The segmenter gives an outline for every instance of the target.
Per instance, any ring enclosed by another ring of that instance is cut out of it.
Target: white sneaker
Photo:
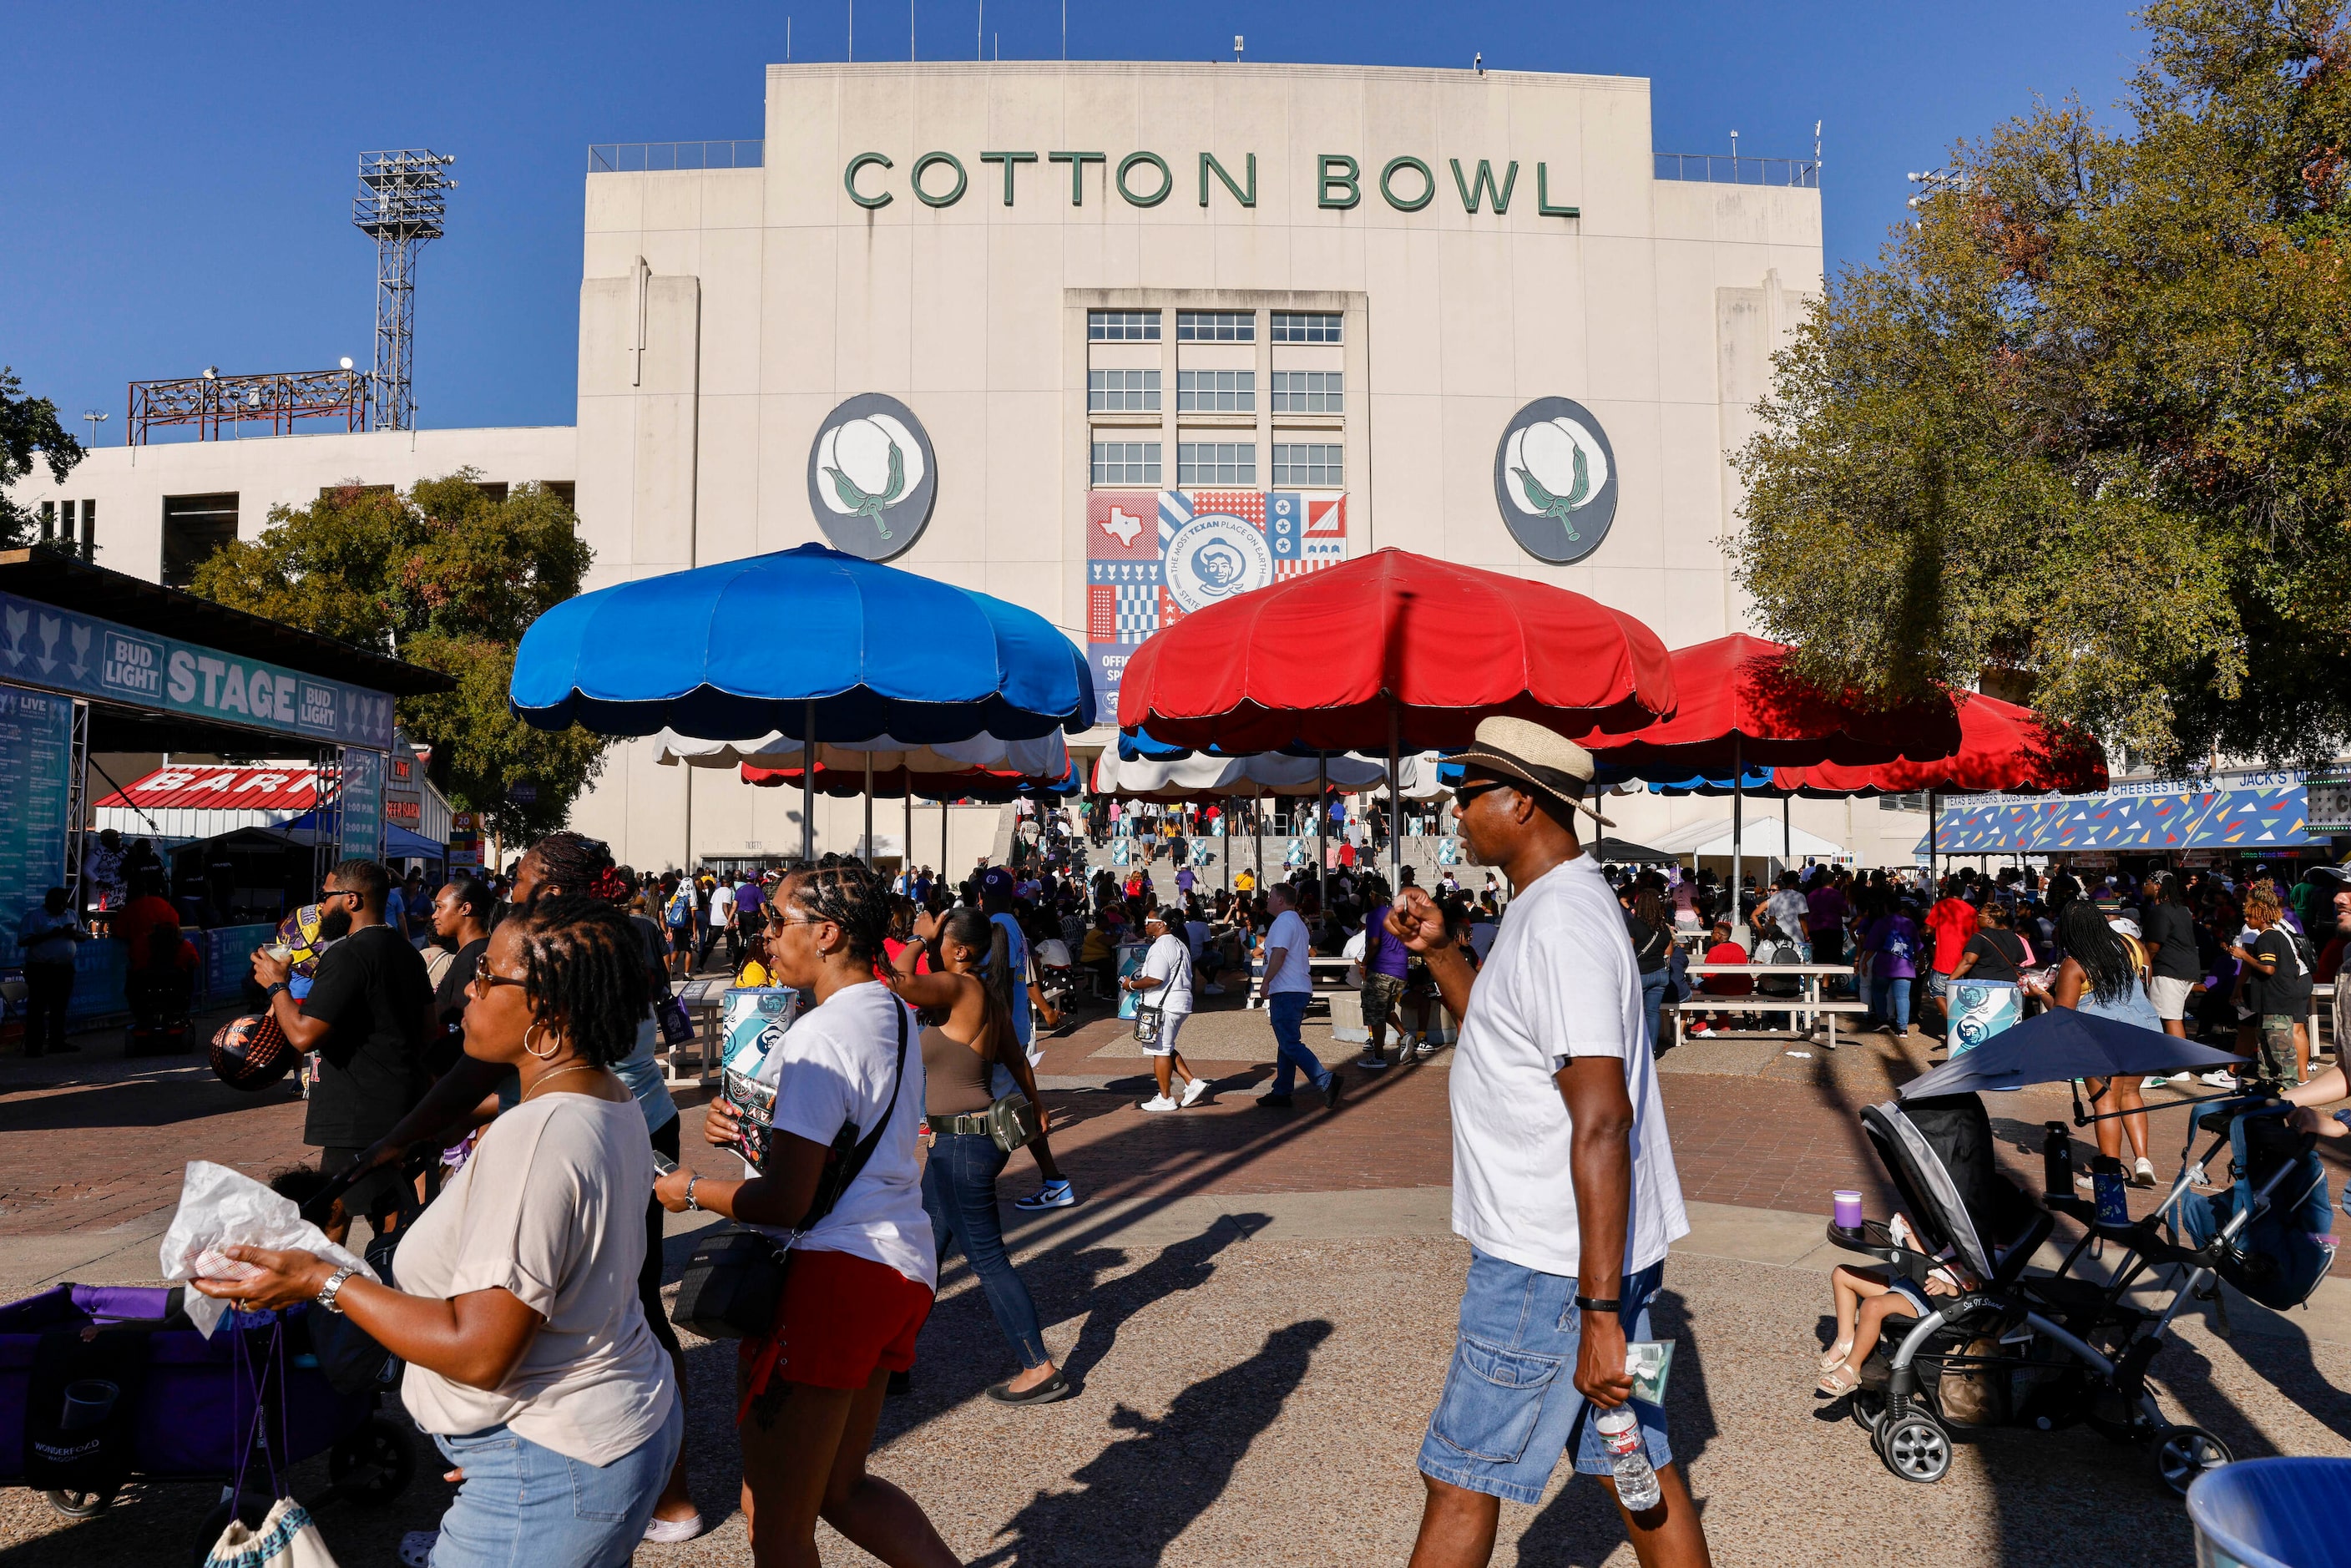
[[[643,1541],[658,1543],[680,1543],[694,1540],[705,1532],[706,1526],[702,1516],[697,1513],[684,1521],[667,1521],[657,1518],[649,1520],[643,1536]]]
[[[1427,1040],[1421,1040],[1415,1048],[1418,1056],[1424,1058],[1433,1055],[1439,1048],[1437,1042]]]
[[[1137,1103],[1137,1108],[1145,1112],[1172,1112],[1180,1109],[1180,1102],[1163,1094],[1158,1094]]]
[[[1210,1081],[1196,1077],[1187,1084],[1180,1102],[1182,1107],[1187,1108],[1197,1103],[1209,1090]]]
[[[2226,1071],[2217,1071],[2201,1075],[2201,1082],[2215,1088],[2231,1089],[2237,1088],[2239,1082],[2233,1074]]]
[[[2175,1086],[2189,1084],[2196,1081],[2196,1075],[2190,1071],[2179,1071],[2168,1076],[2168,1082]]]
[[[2169,1079],[2160,1075],[2151,1075],[2145,1078],[2141,1085],[2142,1091],[2159,1089],[2168,1086]]]
[[[2153,1187],[2158,1185],[2158,1177],[2150,1161],[2143,1155],[2136,1160],[2130,1185],[2144,1188]]]

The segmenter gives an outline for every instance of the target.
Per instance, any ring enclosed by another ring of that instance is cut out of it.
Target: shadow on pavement
[[[1055,1568],[1083,1563],[1089,1568],[1148,1568],[1164,1561],[1172,1543],[1222,1495],[1240,1460],[1306,1376],[1314,1351],[1334,1331],[1330,1322],[1307,1320],[1273,1332],[1257,1354],[1179,1393],[1164,1417],[1154,1418],[1118,1404],[1110,1424],[1135,1435],[1113,1441],[1071,1477],[1080,1490],[1039,1493],[998,1532],[1005,1543],[974,1561],[974,1568]]]

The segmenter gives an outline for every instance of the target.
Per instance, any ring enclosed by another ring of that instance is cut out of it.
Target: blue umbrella
[[[2064,1082],[2084,1077],[2137,1077],[2191,1069],[2210,1069],[2239,1064],[2238,1057],[2138,1025],[2064,1008],[2054,1008],[2001,1033],[1900,1087],[1899,1097],[1906,1100],[1976,1091],[2017,1089],[2032,1084]]]
[[[575,722],[601,735],[647,736],[666,728],[706,740],[747,739],[777,731],[797,740],[887,734],[915,746],[961,741],[984,732],[1012,740],[1089,728],[1096,716],[1092,677],[1085,656],[1044,617],[998,600],[811,543],[789,550],[624,582],[559,603],[531,624],[517,652],[510,695],[517,714],[537,727],[561,728]]]

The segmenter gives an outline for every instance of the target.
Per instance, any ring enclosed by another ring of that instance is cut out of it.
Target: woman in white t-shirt
[[[1139,1006],[1161,1009],[1157,1039],[1141,1047],[1153,1060],[1158,1087],[1156,1095],[1138,1102],[1138,1108],[1147,1112],[1167,1112],[1193,1106],[1207,1092],[1210,1082],[1194,1072],[1175,1048],[1178,1034],[1194,1008],[1192,956],[1183,933],[1185,926],[1181,912],[1168,905],[1146,916],[1144,931],[1151,942],[1140,970],[1122,982],[1124,988],[1138,993]],[[1179,1072],[1186,1082],[1180,1100],[1174,1093],[1173,1076]]]
[[[635,1285],[645,1245],[643,1194],[653,1182],[653,1152],[632,1092],[609,1069],[633,1048],[648,986],[641,940],[622,912],[601,901],[557,895],[514,914],[495,931],[471,988],[465,1016],[466,1054],[516,1070],[520,1100],[485,1128],[466,1166],[402,1236],[397,1291],[302,1251],[230,1248],[227,1256],[258,1270],[253,1279],[198,1281],[199,1291],[260,1309],[308,1301],[350,1319],[408,1364],[402,1401],[446,1457],[461,1484],[430,1552],[433,1568],[620,1567],[641,1540],[680,1447],[684,1421],[672,1363],[647,1324]]]
[[[910,1011],[876,977],[891,914],[882,881],[854,862],[794,872],[778,886],[768,910],[768,964],[775,983],[810,993],[816,1003],[764,1057],[756,1074],[777,1092],[761,1174],[741,1182],[705,1179],[680,1168],[660,1181],[655,1192],[673,1212],[702,1208],[757,1228],[788,1246],[790,1260],[777,1322],[768,1337],[747,1342],[738,1373],[738,1431],[754,1563],[815,1562],[814,1526],[819,1516],[884,1563],[948,1566],[958,1563],[913,1499],[864,1469],[891,1372],[908,1370],[937,1282],[934,1234],[922,1202],[919,1137],[925,1088],[917,1027]],[[880,1138],[828,1211],[809,1218],[835,1145],[859,1143],[881,1127]],[[740,1124],[723,1098],[708,1107],[704,1134],[713,1145],[737,1147]]]

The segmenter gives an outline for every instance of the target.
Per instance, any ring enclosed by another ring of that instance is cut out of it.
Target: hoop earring
[[[535,1059],[544,1061],[551,1059],[560,1048],[559,1039],[545,1051],[534,1050],[531,1044],[533,1032],[550,1033],[541,1022],[535,1021],[527,1028],[523,1041],[523,1050]]]

